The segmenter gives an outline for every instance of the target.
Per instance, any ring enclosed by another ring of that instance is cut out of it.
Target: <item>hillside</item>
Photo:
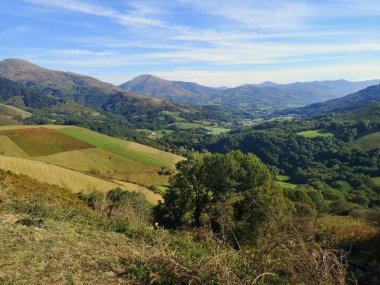
[[[374,106],[380,103],[380,85],[375,85],[366,88],[355,93],[350,94],[344,97],[327,101],[325,102],[313,104],[308,106],[296,109],[287,110],[279,113],[282,114],[297,114],[305,116],[311,116],[322,115],[330,113],[335,113],[364,112],[368,108],[374,108],[373,112],[374,111],[378,110],[378,106],[376,107]],[[367,115],[372,115],[369,111]]]
[[[0,127],[0,141],[1,167],[19,173],[32,176],[40,180],[66,187],[77,192],[87,189],[98,188],[104,191],[113,186],[119,185],[131,190],[148,191],[144,188],[137,185],[152,186],[150,185],[165,186],[171,176],[167,174],[161,174],[161,168],[174,169],[174,164],[183,159],[179,156],[139,144],[99,134],[82,128],[61,126],[21,126],[12,126]],[[47,172],[55,174],[46,177]]]
[[[196,103],[208,101],[221,90],[204,86],[191,82],[173,81],[165,80],[152,75],[141,75],[121,85],[118,87],[131,92],[147,95],[154,97],[175,102]]]
[[[192,112],[190,108],[181,107],[168,102],[131,93],[111,84],[103,82],[94,78],[69,72],[56,71],[43,68],[29,62],[19,59],[7,59],[0,62],[0,77],[19,83],[28,88],[32,94],[39,94],[40,97],[51,98],[50,101],[59,99],[66,101],[73,101],[78,104],[84,105],[84,108],[89,108],[91,112],[97,112],[104,114],[120,115],[127,119],[132,123],[143,122],[148,124],[159,120],[160,115],[165,117],[164,111],[176,112],[178,115],[183,111]],[[35,106],[38,110],[42,107]]]

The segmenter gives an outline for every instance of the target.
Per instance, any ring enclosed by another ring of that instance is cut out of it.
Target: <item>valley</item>
[[[312,277],[303,275],[306,269],[296,274],[292,264],[298,269],[311,261],[309,253],[320,258],[327,253],[342,275],[353,274],[361,280],[376,284],[379,262],[377,247],[380,234],[378,222],[380,159],[379,133],[380,129],[380,85],[365,86],[373,81],[355,82],[310,82],[281,85],[273,83],[245,85],[237,90],[207,88],[186,82],[172,82],[149,76],[143,76],[121,88],[85,76],[59,71],[50,71],[20,60],[5,60],[0,65],[0,93],[0,208],[2,236],[1,246],[10,246],[9,242],[16,234],[28,239],[52,237],[55,251],[57,236],[64,236],[63,262],[80,259],[86,265],[72,265],[64,277],[59,277],[59,263],[53,262],[49,275],[35,275],[46,280],[76,280],[94,282],[95,278],[111,284],[132,280],[137,284],[152,279],[140,270],[141,260],[150,264],[149,269],[165,283],[169,280],[191,280],[181,266],[195,267],[196,280],[213,280],[218,284],[223,283],[222,277],[203,270],[205,265],[198,262],[196,256],[218,263],[238,285],[243,282],[239,274],[240,268],[248,267],[251,272],[262,266],[278,274],[286,270],[290,284],[300,277],[310,282]],[[259,265],[251,265],[252,258],[262,258],[245,253],[268,246],[274,248],[272,257],[281,256],[282,265],[269,260]],[[28,245],[17,244],[17,256],[0,248],[0,253],[16,260],[15,264],[26,261]],[[37,249],[35,264],[48,257],[43,249],[47,246],[43,241],[31,242]],[[214,241],[223,238],[222,253],[234,262],[233,266],[211,253],[221,246]],[[340,278],[332,271],[315,270],[318,281],[324,273],[326,283]],[[0,281],[16,280],[23,283],[28,273],[26,269],[14,280],[0,270]],[[310,251],[303,252],[302,263],[293,263],[300,250],[291,244],[301,244]],[[88,274],[84,272],[89,259],[96,261],[98,271]],[[353,247],[356,251],[348,254],[346,265],[338,259],[337,251],[348,252]],[[71,253],[73,240],[83,243],[76,258]],[[291,240],[289,244],[279,247],[280,242],[270,236]],[[105,270],[97,254],[102,254],[109,264]],[[10,273],[15,271],[16,265],[4,265]],[[147,254],[159,256],[153,262]],[[279,279],[275,276],[269,281],[275,284]],[[370,273],[362,269],[363,265],[371,269]],[[29,227],[30,233],[26,235],[24,227]],[[125,253],[130,251],[136,254],[132,257]],[[114,248],[124,252],[116,254]]]

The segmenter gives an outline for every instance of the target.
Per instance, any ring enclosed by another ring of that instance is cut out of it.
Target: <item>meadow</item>
[[[286,175],[278,175],[277,178],[277,183],[283,187],[286,188],[294,189],[297,185],[290,182],[290,177]]]
[[[85,129],[76,127],[70,127],[59,129],[60,132],[76,139],[90,144],[104,150],[109,151],[122,156],[149,166],[158,167],[166,166],[167,167],[172,167],[183,158],[177,155],[155,149],[154,148],[120,139],[111,137]]]
[[[380,177],[376,177],[372,178],[375,184],[379,186],[380,186]]]
[[[380,148],[380,132],[374,132],[376,133],[369,134],[362,137],[356,140],[352,143],[352,147],[354,148],[358,148],[362,150],[368,150],[378,148]]]
[[[322,137],[330,137],[334,136],[334,134],[326,131],[324,130],[308,130],[310,131],[305,131],[297,133],[298,135],[309,138]]]

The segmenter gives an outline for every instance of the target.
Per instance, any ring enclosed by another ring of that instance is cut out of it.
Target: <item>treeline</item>
[[[17,97],[21,97],[23,102],[26,107],[42,109],[51,107],[63,101],[53,97],[23,86],[19,84],[5,78],[0,77],[0,102],[4,102],[12,98]]]

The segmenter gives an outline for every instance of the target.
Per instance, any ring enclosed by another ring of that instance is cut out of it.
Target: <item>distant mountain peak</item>
[[[0,62],[1,65],[6,66],[11,66],[15,68],[19,68],[23,69],[27,68],[28,69],[43,69],[37,65],[25,60],[16,58],[8,58],[10,59],[5,59],[1,61]]]
[[[125,83],[120,85],[119,87],[125,90],[132,92],[172,101],[176,101],[190,103],[197,101],[205,102],[209,100],[210,97],[221,91],[219,88],[213,88],[204,86],[191,82],[166,80],[150,74],[142,74]]]
[[[256,84],[256,86],[263,87],[270,87],[277,86],[278,84],[274,82],[270,81],[266,81],[259,84]]]

